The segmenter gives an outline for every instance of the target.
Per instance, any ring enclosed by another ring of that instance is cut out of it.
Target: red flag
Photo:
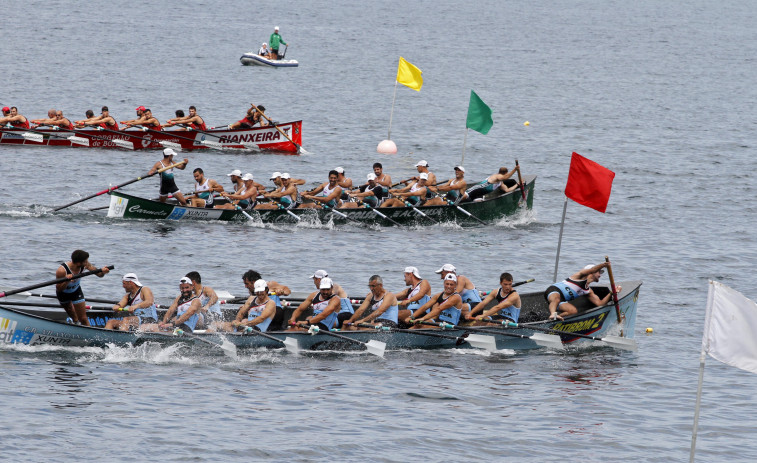
[[[569,198],[578,203],[604,213],[610,198],[612,183],[615,173],[597,163],[586,158],[573,151],[572,155],[568,179],[564,194]]]

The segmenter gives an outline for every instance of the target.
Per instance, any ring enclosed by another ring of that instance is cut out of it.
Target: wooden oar
[[[173,164],[169,166],[162,168],[151,174],[148,174],[142,177],[138,177],[134,179],[99,192],[78,200],[72,202],[67,204],[53,209],[54,212],[93,198],[110,192],[122,187],[153,176],[157,174],[161,173],[166,170],[179,166],[185,163],[185,161],[181,161],[181,162]]]
[[[613,275],[612,270],[608,256],[605,256],[605,260],[607,264],[608,275],[610,280],[610,288],[612,293],[612,297],[616,311],[616,315],[618,323],[622,323],[622,315],[620,311],[619,302]]]
[[[292,353],[296,354],[300,351],[299,346],[297,339],[287,336],[285,340],[281,340],[273,336],[248,326],[243,332],[245,334],[249,334],[258,335],[277,342],[283,344],[286,350]]]
[[[300,145],[295,142],[282,130],[269,118],[262,112],[258,108],[253,102],[251,104],[261,116],[265,118],[271,125],[293,144],[297,147],[299,153],[304,154],[311,154],[307,151]]]
[[[549,328],[545,328],[528,325],[527,327],[513,322],[504,321],[499,323],[506,327],[527,329],[562,335],[584,338],[603,342],[612,347],[625,350],[635,351],[637,347],[635,340],[631,339],[614,336],[607,336],[603,338],[571,332],[562,331]]]
[[[456,336],[408,329],[392,328],[379,325],[371,325],[363,323],[357,326],[372,328],[382,331],[391,332],[397,332],[406,333],[423,336],[450,339],[456,340],[456,345],[467,343],[476,348],[480,348],[492,352],[497,351],[495,338],[488,336],[483,336],[474,334],[466,336]]]
[[[191,339],[202,342],[220,349],[228,356],[235,359],[237,358],[237,350],[235,345],[222,336],[222,343],[218,344],[209,340],[204,339],[197,335],[190,333],[184,331],[179,328],[175,328],[173,332],[173,336],[185,336]]]
[[[102,273],[101,268],[96,270],[84,272],[70,277],[64,277],[33,285],[17,289],[7,291],[3,292],[0,292],[0,298],[19,293],[39,288],[77,279],[87,276]],[[114,269],[114,265],[106,266],[110,270]]]
[[[149,147],[149,143],[156,142],[165,147],[170,148],[181,151],[182,149],[181,145],[176,143],[165,141],[153,140],[138,136],[130,132],[127,132],[126,129],[117,131],[111,129],[107,129],[99,126],[97,130],[103,131],[135,138],[142,141],[146,141]],[[117,142],[114,140],[108,140],[114,143]]]
[[[338,338],[347,341],[365,346],[369,353],[383,358],[386,345],[384,342],[373,340],[365,342],[350,338],[350,337],[341,335],[328,331],[321,330],[317,325],[310,325],[308,332],[311,334],[323,334]]]
[[[517,158],[515,161],[518,178],[523,200],[525,201],[526,199],[526,194],[525,187],[521,174],[518,161]]]
[[[499,330],[487,329],[484,327],[467,327],[451,324],[444,322],[435,323],[431,322],[421,322],[423,325],[438,326],[444,329],[458,329],[462,330],[482,332],[490,334],[501,335],[511,337],[516,337],[524,339],[529,339],[533,341],[538,345],[553,348],[563,348],[562,342],[559,336],[551,335],[544,335],[536,333],[531,336],[521,335],[523,334],[506,333]]]

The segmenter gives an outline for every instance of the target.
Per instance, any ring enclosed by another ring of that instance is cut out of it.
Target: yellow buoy
[[[529,126],[530,124],[530,122],[529,121],[525,121],[523,125],[525,126]]]
[[[645,329],[646,333],[653,333],[654,329],[653,331],[653,328],[649,327]]]

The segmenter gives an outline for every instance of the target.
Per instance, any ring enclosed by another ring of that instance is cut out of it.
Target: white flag
[[[702,343],[703,350],[713,358],[724,363],[757,374],[757,304],[731,288],[718,282],[710,281],[704,332]]]

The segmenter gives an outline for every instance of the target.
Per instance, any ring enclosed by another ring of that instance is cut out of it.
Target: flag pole
[[[396,98],[396,94],[398,85],[398,81],[396,79],[395,84],[395,86],[393,100],[390,115],[390,117],[388,135],[387,139],[391,141],[391,129],[393,116],[393,112],[395,104]]]
[[[553,282],[559,281],[557,279],[559,259],[560,255],[561,244],[567,208],[568,201],[568,197],[566,195],[565,199],[563,211],[560,231],[557,249],[556,259],[553,280]]]
[[[700,361],[698,385],[697,392],[694,419],[692,431],[692,437],[690,455],[690,463],[694,462],[695,453],[701,402],[703,378],[706,355],[706,350],[709,346],[709,331],[712,312],[712,308],[714,297],[714,286],[713,281],[709,281],[708,297],[707,299],[706,314],[703,338],[702,347],[700,355]]]
[[[465,131],[463,148],[462,153],[461,164],[459,165],[464,166],[464,161],[465,153],[467,138],[468,128],[466,127]]]

